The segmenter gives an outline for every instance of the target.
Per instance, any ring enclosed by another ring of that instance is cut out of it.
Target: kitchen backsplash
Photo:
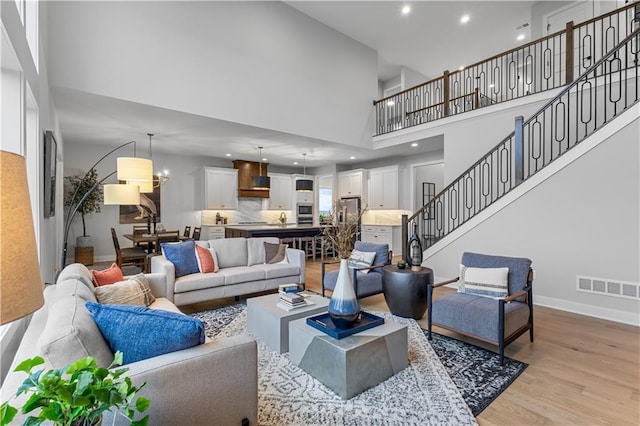
[[[238,210],[203,210],[201,213],[201,222],[202,226],[215,226],[215,221],[216,213],[220,213],[221,216],[227,218],[227,224],[238,224],[244,222],[255,222],[278,223],[281,213],[284,212],[287,219],[287,223],[296,223],[295,211],[291,210],[278,211],[274,210],[262,210],[263,206],[263,199],[251,198],[238,198]]]
[[[397,226],[401,225],[401,216],[404,214],[411,214],[407,211],[403,210],[369,210],[364,213],[362,220],[362,224],[375,225],[386,225]]]

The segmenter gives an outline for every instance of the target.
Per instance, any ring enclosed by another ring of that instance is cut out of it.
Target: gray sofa
[[[136,385],[147,383],[139,394],[150,399],[149,424],[158,425],[188,424],[192,425],[241,424],[243,419],[248,419],[251,426],[257,424],[257,346],[255,340],[246,334],[206,342],[201,345],[128,364],[128,375]],[[66,267],[61,273],[56,284],[45,288],[45,305],[34,313],[0,391],[2,402],[15,395],[16,390],[26,377],[24,373],[13,372],[17,364],[25,359],[40,355],[45,359],[44,369],[59,368],[84,356],[93,356],[101,365],[108,366],[114,357],[85,306],[85,300],[96,302],[90,271],[83,265],[75,264]],[[181,312],[167,298],[167,283],[163,274],[146,274],[153,294],[157,298],[150,308]],[[117,415],[114,424],[128,424],[128,420],[123,416]],[[104,415],[103,424],[112,424],[112,414]],[[10,401],[13,406],[22,406],[21,399]]]
[[[286,248],[286,263],[265,264],[265,254],[264,243],[278,244],[280,240],[275,237],[253,238],[239,237],[196,242],[201,246],[214,249],[215,261],[219,268],[217,273],[195,273],[175,278],[175,265],[163,256],[155,256],[151,258],[151,273],[161,273],[167,276],[167,298],[179,306],[222,298],[243,295],[268,290],[277,289],[279,284],[293,283],[305,284],[305,253],[301,250]]]

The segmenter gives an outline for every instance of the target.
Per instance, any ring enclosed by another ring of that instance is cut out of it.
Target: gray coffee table
[[[247,299],[247,331],[262,341],[273,350],[279,353],[289,352],[289,323],[290,321],[325,312],[327,311],[329,299],[318,295],[313,295],[308,298],[315,304],[295,309],[291,311],[286,311],[276,306],[279,300],[279,294],[276,293]]]
[[[338,340],[306,324],[306,318],[289,322],[289,360],[331,389],[343,399],[348,399],[382,382],[408,366],[408,349],[407,326],[386,319],[384,324]]]

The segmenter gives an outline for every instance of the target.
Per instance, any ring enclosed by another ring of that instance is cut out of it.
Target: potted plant
[[[93,249],[90,238],[86,231],[85,215],[100,212],[103,198],[103,189],[99,186],[87,196],[78,209],[82,222],[82,235],[76,238],[75,261],[87,265],[93,264]],[[80,174],[65,177],[64,205],[72,210],[87,192],[97,184],[98,180],[97,170],[91,169],[86,175]]]
[[[140,413],[145,412],[150,403],[147,398],[139,397],[133,402],[138,391],[144,387],[145,383],[138,387],[134,386],[129,377],[121,377],[129,368],[111,369],[122,364],[122,352],[116,352],[113,363],[107,368],[99,367],[93,357],[84,357],[60,369],[34,371],[35,367],[44,363],[43,359],[38,356],[25,360],[16,367],[15,371],[24,371],[28,376],[16,392],[16,397],[25,394],[29,396],[20,411],[25,415],[39,408],[41,410],[37,414],[26,419],[22,425],[39,425],[50,420],[56,425],[66,426],[96,425],[101,423],[103,413],[114,409],[118,410],[131,421],[132,426],[148,425],[148,415],[138,420],[133,420],[136,411]],[[0,407],[0,425],[4,426],[11,423],[18,410],[6,401]]]

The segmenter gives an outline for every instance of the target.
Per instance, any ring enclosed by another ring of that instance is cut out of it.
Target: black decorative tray
[[[340,339],[380,325],[384,324],[384,318],[362,311],[361,310],[359,318],[354,325],[354,326],[348,329],[343,329],[336,327],[328,313],[324,313],[316,316],[308,317],[306,321],[308,325],[321,331],[336,339]]]

